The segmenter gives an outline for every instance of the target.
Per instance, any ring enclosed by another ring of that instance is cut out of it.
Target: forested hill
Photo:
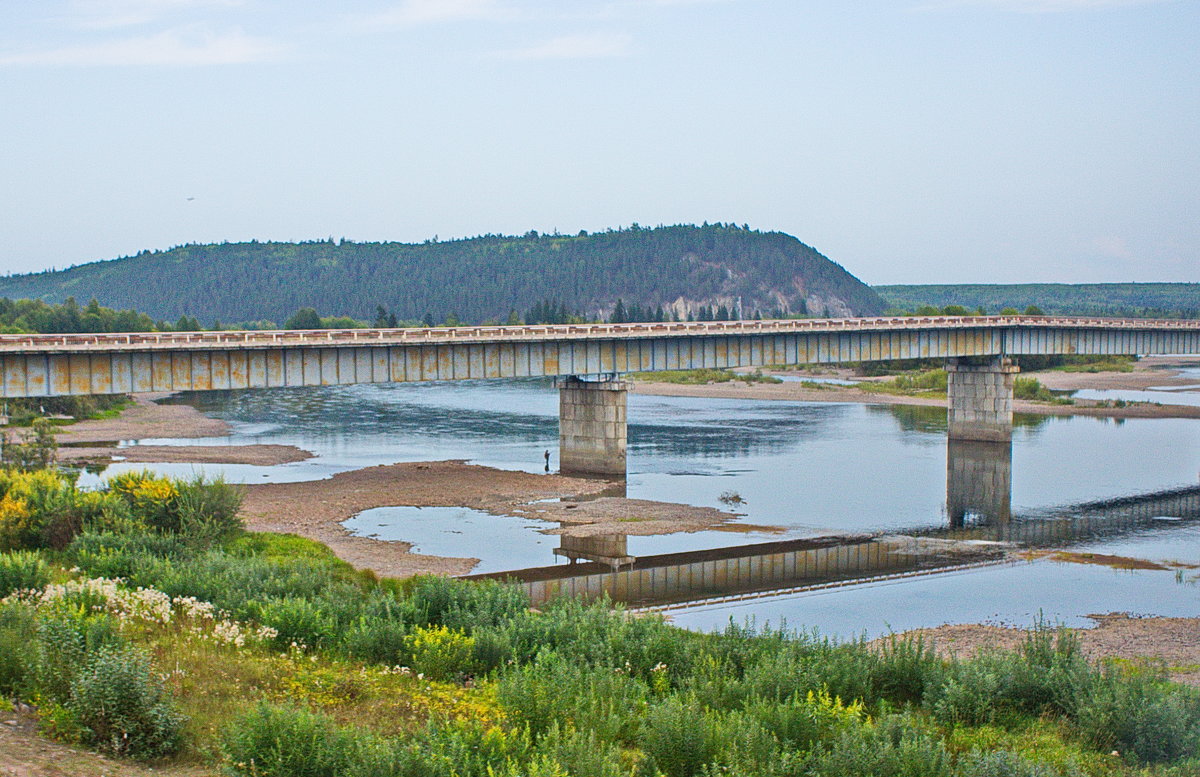
[[[956,284],[934,285],[890,285],[873,287],[893,310],[916,311],[925,306],[943,308],[948,305],[958,305],[973,310],[981,308],[990,313],[998,313],[1007,308],[1022,311],[1031,306],[1039,308],[1049,315],[1077,315],[1143,317],[1200,317],[1200,283],[1105,283],[1101,284]]]
[[[281,322],[299,308],[314,307],[321,313],[372,319],[381,305],[401,320],[458,318],[466,324],[505,319],[513,311],[523,312],[543,300],[590,317],[608,317],[618,301],[682,318],[722,306],[733,312],[740,301],[743,316],[809,313],[831,316],[880,314],[884,304],[876,293],[837,264],[795,238],[779,232],[759,232],[730,224],[623,229],[571,236],[528,234],[520,237],[492,236],[423,244],[326,242],[190,245],[66,269],[0,278],[0,296],[60,302],[70,296],[82,301],[95,298],[107,306],[136,309],[156,319],[173,320],[182,314],[230,322],[261,320]]]

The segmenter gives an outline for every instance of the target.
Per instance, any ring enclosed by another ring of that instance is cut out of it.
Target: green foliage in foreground
[[[698,634],[676,629],[657,616],[633,616],[608,604],[561,600],[534,612],[518,587],[429,577],[395,582],[354,570],[322,545],[296,537],[229,530],[215,536],[204,521],[180,520],[175,504],[189,484],[126,475],[102,492],[131,506],[121,521],[86,526],[63,550],[0,554],[0,579],[11,590],[43,587],[49,578],[67,581],[0,601],[0,694],[35,703],[45,733],[123,756],[214,760],[231,775],[554,777],[794,777],[853,774],[961,777],[1190,774],[1200,762],[1200,692],[1168,682],[1160,666],[1088,664],[1073,634],[1038,625],[1017,652],[989,652],[971,660],[943,660],[917,640],[836,643],[809,633],[731,626],[720,634]]]

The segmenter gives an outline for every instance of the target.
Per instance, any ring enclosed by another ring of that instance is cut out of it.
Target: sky
[[[1200,1],[1185,0],[342,0],[0,0],[0,272],[29,272],[197,242],[334,239],[418,241],[495,233],[595,231],[628,225],[728,222],[790,233],[869,283],[1200,281]]]

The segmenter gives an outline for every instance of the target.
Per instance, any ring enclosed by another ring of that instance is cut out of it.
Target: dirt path
[[[216,772],[193,766],[150,767],[123,761],[113,760],[85,750],[52,742],[34,733],[35,725],[28,715],[19,715],[0,700],[0,777],[150,777],[157,775],[164,777],[215,777]]]
[[[429,506],[466,507],[500,515],[523,515],[547,520],[546,533],[575,533],[583,535],[602,533],[651,534],[708,529],[734,519],[736,515],[713,509],[609,496],[594,499],[615,485],[609,481],[502,470],[454,461],[393,464],[340,473],[327,480],[247,486],[242,514],[250,530],[295,533],[326,544],[343,560],[386,576],[405,577],[425,573],[459,575],[468,573],[479,559],[450,558],[412,553],[409,543],[352,536],[340,523],[367,509],[385,506]],[[568,502],[537,502],[567,498]],[[553,521],[565,521],[560,530]]]
[[[1092,629],[1073,629],[1080,639],[1085,654],[1092,660],[1106,658],[1162,660],[1176,681],[1200,687],[1200,618],[1174,618],[1160,617],[1134,618],[1123,614],[1089,615],[1098,624]],[[940,654],[967,658],[989,648],[1015,650],[1022,644],[1026,632],[1020,629],[978,624],[961,624],[906,632],[906,636],[920,636],[931,641]]]

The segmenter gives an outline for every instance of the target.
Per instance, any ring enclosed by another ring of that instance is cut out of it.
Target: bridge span
[[[949,373],[949,437],[1003,442],[1011,437],[1012,385],[1017,368],[1010,357],[1034,354],[1200,354],[1200,321],[1009,316],[977,317],[934,316],[881,318],[384,329],[25,335],[0,335],[0,398],[169,391],[195,391],[369,383],[552,376],[560,380],[560,465],[564,472],[624,475],[627,385],[620,374],[648,371],[931,358],[945,359]]]

